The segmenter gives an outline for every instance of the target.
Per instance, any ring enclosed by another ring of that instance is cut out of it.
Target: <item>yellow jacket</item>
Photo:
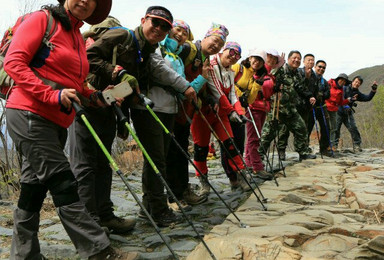
[[[248,94],[248,104],[252,104],[256,99],[259,91],[261,90],[261,86],[255,82],[254,77],[253,79],[254,72],[252,68],[247,68],[238,63],[232,66],[233,71],[234,69],[235,75],[235,79],[236,93],[239,97],[243,95],[246,91]],[[240,66],[242,66],[242,73],[241,77],[237,75],[240,73]]]

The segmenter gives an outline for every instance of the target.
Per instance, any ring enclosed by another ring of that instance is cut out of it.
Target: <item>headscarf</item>
[[[225,50],[226,49],[232,49],[236,50],[240,55],[242,51],[241,48],[240,44],[236,42],[227,42],[224,47],[223,49]]]
[[[223,25],[214,23],[212,23],[212,25],[210,29],[208,31],[205,36],[205,38],[211,36],[219,36],[225,43],[226,41],[226,37],[228,36],[229,32],[227,28]]]
[[[177,19],[173,21],[173,27],[180,27],[186,30],[188,34],[188,39],[186,40],[193,41],[194,37],[190,29],[190,27],[185,21],[178,19]]]

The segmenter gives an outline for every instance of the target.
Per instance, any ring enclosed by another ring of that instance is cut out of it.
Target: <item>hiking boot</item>
[[[353,150],[354,153],[362,152],[363,151],[361,147],[358,145],[354,145]]]
[[[190,184],[188,184],[188,188],[183,192],[183,199],[187,204],[192,205],[197,205],[202,203],[206,201],[207,201],[208,197],[206,196],[197,195],[192,189]]]
[[[173,210],[167,209],[162,212],[162,213],[155,215],[153,215],[153,218],[156,223],[159,227],[167,227],[173,224],[175,224],[183,222],[183,218],[179,215],[174,214]]]
[[[250,191],[251,189],[250,185],[247,184],[247,183],[242,176],[238,176],[238,182],[243,191],[246,192]],[[245,173],[238,173],[241,174],[246,178],[246,177]]]
[[[236,180],[230,180],[231,191],[235,191],[239,188],[241,187],[239,182],[236,178]]]
[[[125,260],[133,260],[138,259],[138,253],[136,252],[123,252],[120,250],[119,249],[108,246],[108,247],[104,249],[98,253],[94,255],[89,257],[88,260],[107,260],[105,259],[112,260],[118,260],[116,259]]]
[[[188,204],[183,200],[179,200],[181,206],[184,211],[188,211],[187,212],[192,210],[192,206],[191,206]],[[169,208],[176,212],[181,212],[181,210],[177,204],[176,202],[168,202],[168,206],[171,207]]]
[[[100,224],[102,227],[106,227],[112,232],[110,233],[120,234],[125,233],[132,230],[134,227],[136,223],[136,220],[133,218],[126,219],[117,217],[118,216],[114,216],[114,217],[108,220],[102,220],[101,219]]]
[[[206,174],[205,177],[201,176],[198,177],[200,181],[201,185],[201,188],[199,194],[200,192],[200,196],[207,196],[210,192],[210,188],[208,180],[208,176]]]
[[[300,153],[299,158],[300,161],[310,159],[316,159],[316,155],[310,154],[301,154]]]
[[[155,215],[151,215],[151,216],[155,222],[159,227],[167,227],[173,224],[175,224],[183,222],[183,218],[180,216],[173,213],[173,211],[167,208],[167,209],[162,212],[162,213]],[[141,219],[150,221],[149,220],[149,219],[142,209],[141,208],[137,216]]]
[[[278,150],[278,155],[280,160],[285,161],[286,159],[286,155],[285,150]]]
[[[274,175],[264,170],[259,170],[261,171],[256,171],[256,177],[257,177],[263,180],[273,180],[274,176]]]

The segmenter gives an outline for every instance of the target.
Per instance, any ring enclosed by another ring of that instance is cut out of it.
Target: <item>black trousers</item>
[[[172,141],[170,145],[170,148],[168,153],[166,162],[167,164],[166,169],[167,167],[167,181],[172,191],[178,199],[183,199],[183,192],[188,188],[189,178],[188,164],[188,160],[182,153],[174,142]],[[174,128],[174,132],[175,138],[184,150],[184,151],[188,151],[190,131],[190,123],[182,124],[176,122]]]
[[[131,116],[136,133],[151,159],[154,163],[163,177],[167,180],[166,167],[166,160],[169,148],[171,138],[164,131],[160,125],[147,110],[131,109]],[[143,203],[152,215],[158,215],[168,208],[167,201],[167,197],[164,191],[164,186],[160,179],[156,174],[152,167],[146,158],[144,156],[144,162],[143,166],[142,179]],[[175,116],[176,115],[157,112],[156,114],[169,131],[173,131]]]

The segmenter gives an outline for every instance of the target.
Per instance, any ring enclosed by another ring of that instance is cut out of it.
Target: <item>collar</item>
[[[78,19],[74,16],[72,14],[69,10],[66,10],[68,16],[70,20],[71,24],[74,29],[79,29],[83,26],[84,22]]]

